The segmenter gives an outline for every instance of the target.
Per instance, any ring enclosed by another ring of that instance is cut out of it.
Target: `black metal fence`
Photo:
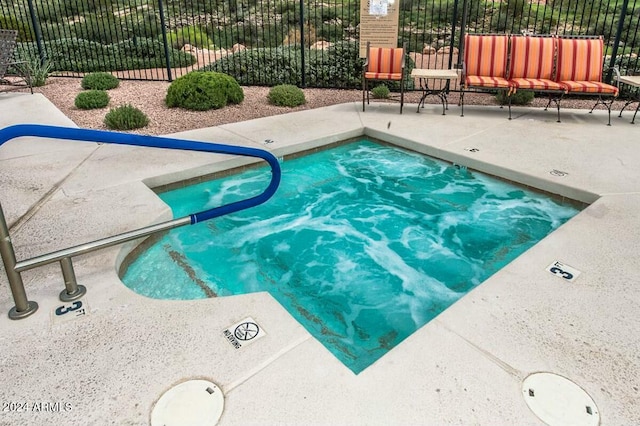
[[[242,85],[271,85],[284,83],[310,87],[354,88],[360,85],[361,62],[357,48],[360,0],[0,0],[0,27],[19,30],[20,54],[50,60],[57,75],[75,76],[94,71],[113,71],[123,79],[170,80],[192,70],[205,67],[233,75]],[[406,42],[417,68],[448,68],[458,63],[457,54],[463,32],[484,33],[492,32],[603,35],[607,48],[607,65],[617,65],[623,74],[640,74],[638,29],[640,21],[640,2],[624,0],[394,0],[400,2],[399,43]]]

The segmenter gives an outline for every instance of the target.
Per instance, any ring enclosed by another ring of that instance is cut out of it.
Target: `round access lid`
[[[530,375],[524,380],[522,389],[526,403],[536,416],[550,426],[563,425],[572,425],[597,426],[600,421],[600,415],[593,399],[579,386],[565,377],[551,373],[535,373]]]
[[[156,403],[152,411],[151,420],[151,426],[212,426],[216,425],[223,412],[224,404],[224,397],[219,387],[210,381],[202,380],[189,380],[173,387],[163,394]]]

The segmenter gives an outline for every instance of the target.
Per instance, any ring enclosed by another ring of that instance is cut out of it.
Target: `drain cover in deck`
[[[534,373],[526,378],[523,382],[523,393],[526,403],[536,416],[550,426],[563,425],[589,425],[598,426],[600,419],[600,415],[593,399],[578,385],[564,377],[551,373]]]
[[[211,382],[204,380],[191,380],[176,385],[163,394],[156,403],[152,411],[151,420],[151,426],[212,426],[216,425],[223,411],[224,399],[222,392],[218,386]]]

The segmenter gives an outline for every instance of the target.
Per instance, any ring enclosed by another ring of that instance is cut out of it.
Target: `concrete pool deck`
[[[264,148],[279,156],[366,134],[455,163],[578,200],[591,205],[356,376],[291,317],[268,293],[189,301],[154,301],[131,292],[118,278],[117,269],[131,243],[74,258],[77,280],[87,287],[84,316],[55,315],[64,285],[58,264],[22,273],[28,298],[39,303],[39,310],[25,320],[9,320],[7,313],[14,305],[4,270],[0,271],[0,378],[0,425],[148,425],[154,403],[170,387],[189,379],[201,378],[215,382],[224,393],[225,405],[220,425],[324,424],[543,425],[526,404],[521,381],[534,372],[552,372],[573,380],[594,399],[603,426],[640,424],[640,196],[640,126],[629,124],[631,112],[618,119],[616,111],[608,128],[605,111],[562,110],[563,123],[555,123],[556,111],[514,107],[514,120],[497,107],[466,107],[463,118],[455,105],[442,117],[440,105],[428,105],[418,115],[410,104],[400,116],[397,104],[371,104],[364,114],[357,102],[176,134],[171,136]],[[0,195],[18,260],[171,219],[170,210],[148,189],[152,187],[246,164],[246,160],[209,154],[23,137],[0,146]],[[4,93],[0,95],[0,126],[29,123],[75,126],[40,94]],[[266,336],[237,350],[223,336],[224,329],[250,316],[266,331]],[[582,272],[570,282],[546,270],[557,260]]]

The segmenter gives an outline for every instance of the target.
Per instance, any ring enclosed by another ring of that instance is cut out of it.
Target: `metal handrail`
[[[266,161],[271,168],[272,174],[270,183],[263,192],[256,196],[209,209],[180,218],[64,249],[17,262],[5,219],[0,203],[0,253],[5,267],[15,304],[8,313],[11,319],[25,318],[35,312],[38,307],[36,302],[28,301],[20,273],[27,270],[55,262],[60,262],[66,289],[60,293],[60,299],[66,302],[78,299],[86,293],[86,287],[77,284],[71,260],[72,257],[140,238],[188,224],[194,224],[259,205],[265,202],[275,194],[281,179],[281,169],[277,158],[267,151],[260,149],[153,136],[54,126],[29,124],[10,126],[0,130],[0,146],[11,139],[25,136],[72,140],[77,141],[106,143],[218,153],[260,158]]]

